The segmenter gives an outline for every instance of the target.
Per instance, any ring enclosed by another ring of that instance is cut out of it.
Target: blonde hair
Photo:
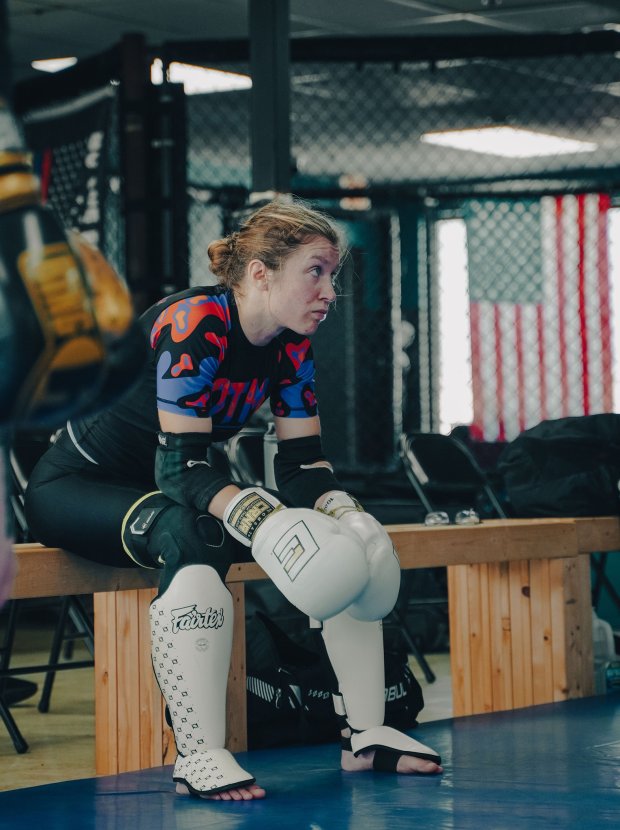
[[[300,200],[286,201],[277,199],[258,209],[247,218],[237,231],[211,243],[208,248],[211,270],[221,284],[231,289],[239,286],[245,275],[246,266],[253,259],[261,260],[270,270],[278,270],[287,258],[300,246],[317,237],[323,237],[338,249],[341,258],[344,253],[344,246],[339,234],[329,218]]]

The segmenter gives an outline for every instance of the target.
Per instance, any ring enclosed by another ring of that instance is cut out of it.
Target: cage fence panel
[[[453,190],[454,186],[507,183],[529,191],[536,181],[563,186],[584,181],[609,183],[609,171],[617,182],[620,147],[617,130],[620,119],[620,63],[614,53],[568,55],[528,58],[484,58],[392,63],[370,63],[361,56],[358,64],[294,64],[292,82],[292,139],[294,160],[299,177],[337,180],[344,174],[361,174],[370,184],[417,183]]]
[[[118,271],[123,273],[123,227],[121,215],[120,197],[117,96],[115,87],[108,86],[74,99],[25,113],[22,117],[27,144],[33,151],[35,169],[40,177],[43,201],[52,207],[65,227],[76,230],[101,249]]]

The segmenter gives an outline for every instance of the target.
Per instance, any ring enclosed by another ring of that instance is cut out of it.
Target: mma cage
[[[350,250],[341,273],[337,304],[313,340],[319,374],[317,388],[326,452],[342,475],[372,475],[397,468],[399,435],[414,430],[447,432],[457,424],[469,424],[472,437],[489,442],[506,441],[543,419],[612,411],[620,405],[619,325],[620,310],[620,33],[610,31],[571,36],[490,38],[313,39],[311,51],[292,42],[288,82],[290,98],[290,190],[335,216]],[[115,48],[58,75],[18,84],[14,96],[48,201],[66,225],[78,229],[98,245],[127,280],[138,310],[176,289],[214,281],[207,267],[207,244],[232,228],[253,199],[250,64],[247,42],[167,43],[151,51],[140,36],[128,36]],[[207,66],[233,75],[240,87],[196,94],[175,82],[152,83],[149,67],[159,58],[165,79],[176,62]]]

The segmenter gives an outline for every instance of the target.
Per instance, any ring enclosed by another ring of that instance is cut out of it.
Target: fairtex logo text
[[[177,633],[180,631],[189,631],[197,629],[216,629],[221,627],[224,622],[224,612],[223,608],[218,609],[208,608],[203,612],[198,611],[196,605],[192,605],[172,610],[172,632]]]

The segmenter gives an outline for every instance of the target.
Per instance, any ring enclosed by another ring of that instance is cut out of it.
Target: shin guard
[[[174,780],[182,782],[195,794],[209,794],[253,783],[253,777],[239,766],[231,754],[224,749],[226,718],[226,690],[232,643],[233,621],[233,604],[231,595],[214,569],[206,565],[189,565],[178,570],[164,593],[153,601],[150,608],[153,664],[158,683],[167,704],[179,756],[173,774]]]
[[[348,726],[352,733],[350,739],[343,739],[343,748],[351,749],[356,756],[365,751],[375,750],[374,769],[394,771],[400,755],[410,755],[440,763],[440,756],[431,749],[398,730],[383,725],[385,714],[385,677],[382,621],[366,622],[352,618],[346,610],[322,623],[322,634],[327,653],[338,683],[338,692],[334,697],[335,708],[343,726]]]
[[[383,724],[385,709],[385,678],[382,621],[365,622],[353,618],[345,611],[323,622],[322,635],[328,656],[338,682],[338,694],[334,697],[337,714],[345,717],[348,725],[357,732]]]

